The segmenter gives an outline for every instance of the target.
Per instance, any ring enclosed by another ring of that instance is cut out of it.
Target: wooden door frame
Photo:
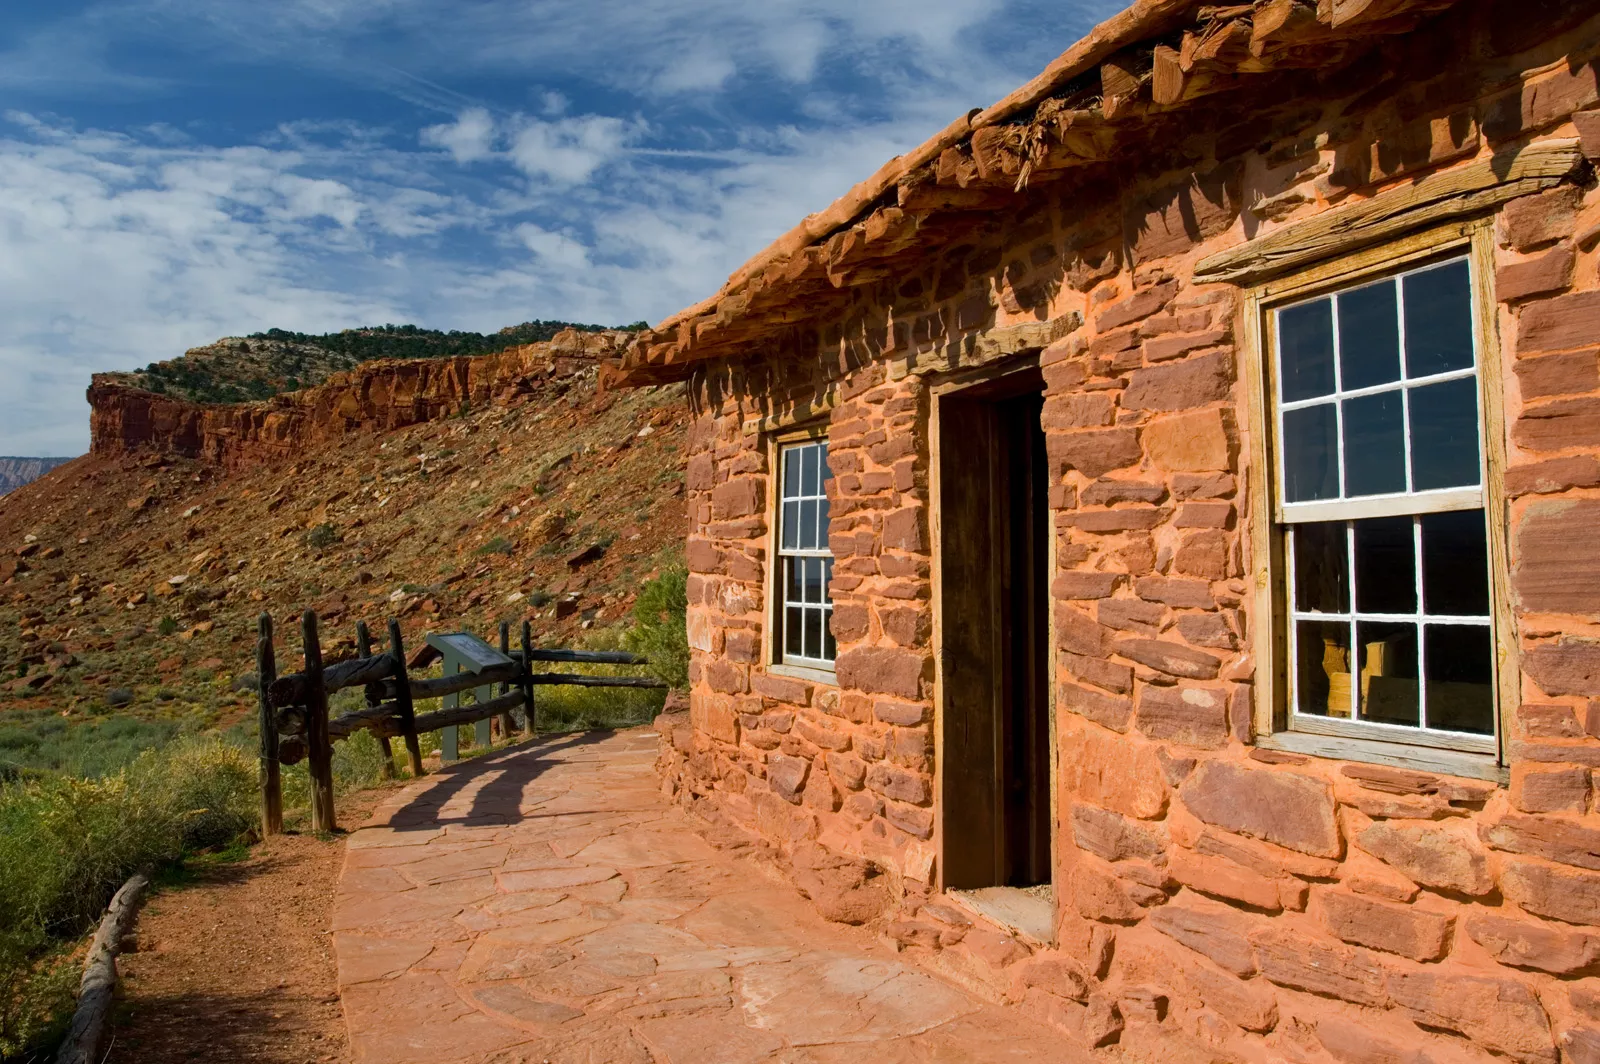
[[[942,426],[945,398],[962,398],[961,393],[1008,377],[1040,370],[1037,351],[1028,355],[967,372],[954,373],[930,385],[929,427],[929,525],[930,533],[934,668],[933,723],[934,735],[934,802],[935,890],[945,890],[945,818],[943,786],[947,754],[945,740],[946,715],[944,667],[944,560],[942,514]],[[1051,882],[1053,888],[1060,882],[1061,826],[1059,803],[1060,763],[1057,710],[1057,684],[1052,680],[1048,685],[1047,715],[1049,735],[1049,834]],[[1051,511],[1046,550],[1047,580],[1053,580],[1058,566],[1058,536]],[[1055,609],[1049,609],[1046,635],[1049,673],[1053,678],[1057,628]],[[1062,892],[1053,889],[1058,925]]]

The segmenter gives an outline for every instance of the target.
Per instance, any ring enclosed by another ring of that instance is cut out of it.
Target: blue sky
[[[968,109],[993,103],[1122,4],[1114,0],[175,0],[7,0],[0,20],[0,454],[75,454],[87,449],[86,385],[92,371],[138,367],[220,337],[278,327],[318,332],[383,321],[487,331],[524,320],[655,321],[712,293],[734,268],[804,216]]]

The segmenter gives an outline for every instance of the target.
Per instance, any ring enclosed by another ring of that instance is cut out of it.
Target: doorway
[[[939,542],[940,590],[942,883],[946,890],[970,892],[986,911],[985,897],[1011,911],[1019,905],[1033,915],[1001,922],[1034,924],[1032,937],[1050,937],[1052,852],[1049,608],[1050,527],[1046,446],[1041,424],[1043,379],[1036,369],[942,396],[939,402]]]

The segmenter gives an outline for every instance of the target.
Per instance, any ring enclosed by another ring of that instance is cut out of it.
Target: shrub
[[[169,636],[175,633],[178,629],[178,622],[170,616],[163,616],[159,622],[157,628],[159,634],[163,636]]]
[[[680,565],[667,567],[658,577],[644,584],[633,608],[634,623],[623,638],[624,648],[649,658],[651,672],[674,688],[684,688],[688,681],[689,651],[686,632],[687,569]]]
[[[515,551],[512,543],[504,537],[497,536],[476,549],[475,554],[481,556],[491,554],[510,555]]]
[[[247,829],[254,815],[254,768],[242,751],[215,737],[207,739],[182,739],[161,750],[147,750],[126,767],[96,780],[56,774],[0,785],[0,925],[0,1058],[33,1055],[45,1047],[71,1005],[76,972],[65,960],[75,939],[91,928],[113,892],[135,871],[169,865],[194,849],[225,844]]]
[[[321,550],[328,548],[339,542],[340,538],[336,526],[329,522],[322,522],[307,532],[304,538],[305,544],[312,549]]]

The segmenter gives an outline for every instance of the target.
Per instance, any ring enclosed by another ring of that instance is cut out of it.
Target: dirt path
[[[356,1064],[955,1064],[1085,1064],[1095,1058],[1063,1048],[1060,1031],[979,999],[908,965],[865,930],[826,923],[792,886],[767,877],[750,860],[712,846],[683,812],[663,799],[653,766],[658,736],[636,730],[548,740],[467,762],[389,794],[367,826],[353,833],[332,919],[340,982]]]
[[[305,834],[276,837],[256,846],[247,861],[204,868],[193,885],[156,894],[146,905],[137,925],[138,951],[121,957],[122,994],[109,1061],[137,1064],[202,1060],[300,1064],[349,1060],[347,1038],[339,1001],[329,930],[336,882],[343,862],[344,838],[325,840]],[[338,803],[339,822],[354,825],[364,822],[386,792],[377,790],[350,795]]]

